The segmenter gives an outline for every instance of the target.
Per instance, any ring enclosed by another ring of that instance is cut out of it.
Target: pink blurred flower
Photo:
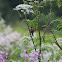
[[[1,52],[1,55],[5,55],[5,52]]]
[[[28,55],[26,53],[25,55],[25,59],[28,59]]]
[[[5,58],[4,60],[3,58],[3,62],[6,62]]]
[[[6,53],[6,56],[8,56],[8,53]]]
[[[38,53],[36,52],[34,52],[34,57],[37,57],[38,59]]]
[[[27,53],[26,49],[25,51],[24,49],[24,53]]]
[[[8,53],[6,53],[6,58],[8,58]]]
[[[31,57],[30,60],[30,62],[34,62],[34,58]]]
[[[5,59],[1,56],[0,59],[1,60]]]
[[[39,54],[39,58],[41,59],[41,54]]]

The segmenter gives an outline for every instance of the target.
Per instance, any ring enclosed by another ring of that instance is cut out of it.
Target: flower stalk
[[[27,21],[26,12],[25,13],[25,21],[26,21],[29,32],[30,34],[30,30],[29,25]],[[31,38],[34,46],[35,52],[36,50],[34,42],[33,37],[30,35]]]
[[[40,15],[38,18],[38,28],[39,40],[39,54],[41,54],[41,35],[40,32],[41,34],[40,29],[40,24],[39,19]],[[37,17],[39,14],[39,9],[38,11],[39,4],[39,0],[38,1],[37,12]],[[39,62],[41,62],[41,60],[38,56]]]

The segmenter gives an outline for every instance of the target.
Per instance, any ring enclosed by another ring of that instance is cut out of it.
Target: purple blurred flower
[[[2,52],[1,53],[0,62],[6,62],[6,60],[5,59],[8,58],[8,53]],[[6,55],[6,58],[3,56],[1,55]]]
[[[0,59],[1,60],[5,59],[1,56]]]
[[[5,57],[8,58],[8,56]]]
[[[39,58],[41,59],[41,54],[39,54]]]
[[[24,53],[27,53],[26,49],[25,51],[24,49]]]
[[[6,53],[6,56],[8,56],[8,53]]]
[[[5,58],[4,60],[3,58],[3,62],[6,62]]]
[[[38,53],[36,52],[34,52],[34,57],[37,57],[38,59]]]
[[[3,60],[0,61],[3,62]]]
[[[34,62],[34,58],[31,57],[30,60],[30,62]]]
[[[26,53],[25,55],[25,59],[28,59],[28,55]]]
[[[5,52],[1,52],[1,55],[5,55]]]
[[[8,53],[6,53],[6,58],[8,58]]]

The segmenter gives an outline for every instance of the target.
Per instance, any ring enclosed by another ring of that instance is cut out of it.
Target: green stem
[[[25,21],[26,21],[29,32],[30,34],[30,30],[29,25],[27,21],[26,14],[25,15]],[[36,51],[35,44],[32,36],[30,35],[31,38],[34,46],[35,51]]]
[[[41,40],[40,29],[40,25],[38,21],[38,28],[39,36],[40,44],[39,42],[40,49],[39,50],[39,54],[41,54]]]
[[[25,20],[27,24],[27,26],[30,34],[29,25],[27,21],[26,12],[25,12]],[[30,35],[31,38],[36,52],[35,44],[34,44],[34,41],[31,35]],[[19,13],[19,11],[17,11],[19,15],[22,15]],[[21,17],[21,16],[20,17]]]
[[[39,45],[40,49],[39,50],[39,54],[41,54],[41,40],[40,29],[39,17],[38,18],[38,27],[39,39],[40,41]],[[39,0],[38,1],[37,12],[37,17],[39,14],[39,9],[38,11],[39,7],[38,9],[39,4]]]
[[[40,27],[39,16],[38,19],[38,27],[39,39],[40,43],[39,44],[40,49],[39,50],[39,54],[41,54],[41,36],[40,31]],[[37,11],[37,16],[40,15],[39,13],[39,9],[38,11],[39,7],[38,9],[39,5],[39,0],[38,0],[38,4]],[[41,59],[38,57],[39,62],[41,62]]]
[[[53,32],[51,31],[51,32],[55,40],[55,44],[62,50],[62,47],[59,45]],[[50,0],[50,17],[49,17],[51,21],[51,14],[52,8],[51,7],[52,5]],[[50,26],[50,31],[51,29],[51,28]]]
[[[55,40],[55,44],[62,50],[62,47],[59,45],[53,32],[51,31],[52,34]]]

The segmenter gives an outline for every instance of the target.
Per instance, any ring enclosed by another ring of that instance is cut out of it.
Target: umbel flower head
[[[25,10],[27,14],[32,13],[33,13],[33,9],[32,11],[33,6],[25,4],[21,4],[17,5],[14,9],[15,10],[21,10],[21,12],[25,12]]]

